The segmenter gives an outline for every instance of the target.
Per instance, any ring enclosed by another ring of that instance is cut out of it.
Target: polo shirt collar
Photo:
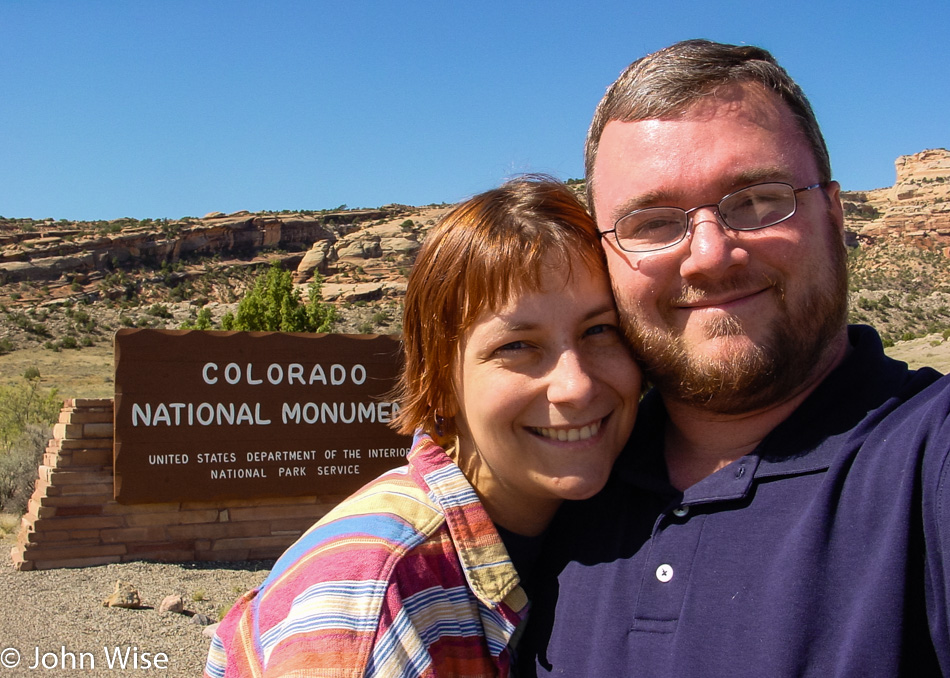
[[[756,477],[797,474],[827,469],[841,448],[841,439],[854,434],[854,430],[872,411],[885,405],[906,380],[909,372],[906,364],[886,357],[878,333],[868,326],[849,326],[850,352],[842,362],[789,417],[772,431],[754,451],[762,459]]]

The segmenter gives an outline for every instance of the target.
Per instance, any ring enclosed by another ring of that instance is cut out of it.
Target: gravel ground
[[[0,565],[0,678],[43,675],[71,675],[89,677],[151,674],[171,677],[200,676],[210,642],[192,616],[201,613],[216,621],[242,592],[261,583],[273,561],[233,563],[190,563],[172,564],[139,562],[75,569],[17,572],[8,560]],[[101,602],[113,592],[117,579],[131,583],[139,593],[143,609],[105,608]],[[159,613],[156,608],[167,595],[181,595],[186,613]],[[167,655],[167,668],[143,670],[144,659],[154,660],[159,652]],[[116,648],[128,658],[124,670],[116,660]],[[9,553],[10,539],[3,539],[1,557]],[[132,664],[136,654],[140,660],[138,670]],[[30,670],[39,655],[41,665]]]

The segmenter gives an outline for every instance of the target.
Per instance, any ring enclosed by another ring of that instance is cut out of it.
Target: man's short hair
[[[597,108],[588,133],[585,151],[585,164],[588,203],[593,211],[593,171],[600,140],[607,123],[615,120],[625,122],[653,119],[681,114],[692,105],[721,87],[738,83],[758,83],[777,94],[788,106],[812,149],[818,168],[818,182],[831,181],[831,170],[828,150],[811,106],[801,89],[768,51],[757,46],[738,46],[702,40],[688,40],[677,43],[646,56],[630,64],[609,88]]]
[[[394,395],[400,409],[392,425],[405,435],[419,428],[445,443],[456,433],[451,414],[456,408],[454,380],[462,339],[484,311],[498,311],[516,294],[540,290],[546,266],[553,261],[569,276],[578,265],[606,274],[606,261],[594,221],[571,189],[550,177],[534,175],[521,177],[458,204],[429,232],[410,272],[404,304],[403,325],[404,364]]]

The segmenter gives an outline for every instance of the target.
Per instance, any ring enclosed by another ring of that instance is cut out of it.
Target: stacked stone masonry
[[[233,561],[276,558],[310,526],[327,512],[343,497],[300,497],[125,505],[113,500],[113,401],[109,399],[73,399],[65,402],[38,471],[35,488],[20,527],[17,543],[11,550],[15,568],[22,570],[80,567],[141,560],[172,562],[199,561]]]

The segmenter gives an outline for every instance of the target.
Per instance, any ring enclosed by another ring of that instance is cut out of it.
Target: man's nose
[[[699,276],[714,278],[720,277],[734,266],[745,265],[748,261],[748,253],[741,242],[735,237],[735,233],[724,224],[716,205],[702,207],[691,213],[691,220],[688,238],[688,252],[681,266],[681,273],[684,278]]]

